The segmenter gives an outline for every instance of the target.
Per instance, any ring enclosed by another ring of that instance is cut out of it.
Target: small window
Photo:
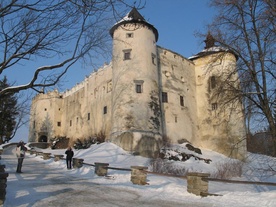
[[[156,65],[156,55],[152,53],[152,64]]]
[[[142,85],[138,84],[136,84],[136,93],[142,93]]]
[[[130,60],[131,58],[131,49],[127,49],[129,50],[123,50],[124,56],[124,60]]]
[[[90,120],[90,113],[88,113],[87,119]]]
[[[180,96],[180,105],[183,106],[184,106],[184,97],[182,96]]]
[[[214,89],[216,86],[216,77],[215,76],[211,76],[210,81],[210,85],[211,89]]]
[[[77,116],[76,121],[77,125],[78,124],[79,118]]]
[[[107,106],[104,106],[103,110],[103,114],[107,114]]]
[[[142,93],[143,91],[143,85],[144,81],[142,80],[134,80],[135,85],[135,89],[136,93]]]
[[[57,122],[57,126],[60,127],[61,126],[61,122]]]
[[[34,120],[33,122],[33,128],[35,128],[35,126],[36,122]]]
[[[133,33],[126,33],[126,38],[133,38]]]
[[[70,126],[72,126],[72,120],[70,120]]]
[[[162,102],[164,103],[168,103],[168,96],[167,92],[162,92]]]
[[[218,103],[212,103],[212,110],[217,110],[218,105],[216,104]]]
[[[177,123],[177,116],[175,116],[175,123]]]
[[[45,108],[44,111],[47,111],[47,108]]]

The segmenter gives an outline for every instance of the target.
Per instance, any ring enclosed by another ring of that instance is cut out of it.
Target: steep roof
[[[114,31],[120,26],[129,23],[138,23],[146,25],[148,28],[152,30],[155,35],[156,41],[157,43],[158,37],[158,32],[156,28],[152,25],[147,22],[144,18],[138,11],[135,7],[134,7],[127,15],[113,26],[110,30],[110,34],[113,38]]]
[[[211,34],[212,33],[208,32],[207,36],[205,41],[204,41],[206,45],[204,50],[203,50],[197,54],[193,56],[188,58],[189,60],[193,60],[199,58],[209,55],[221,52],[229,52],[235,55],[236,59],[238,59],[238,57],[236,53],[231,50],[228,49],[223,47],[217,46],[215,46],[215,40]]]

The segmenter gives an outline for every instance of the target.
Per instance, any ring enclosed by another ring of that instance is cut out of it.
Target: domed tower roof
[[[215,40],[213,36],[212,36],[210,32],[209,31],[206,37],[206,40],[204,41],[206,45],[204,50],[203,50],[197,54],[193,56],[188,58],[188,59],[192,60],[203,57],[209,55],[221,52],[229,52],[235,55],[235,56],[237,60],[238,58],[237,54],[233,51],[229,49],[220,46],[216,46],[215,44]]]
[[[153,25],[149,24],[137,10],[135,7],[125,16],[125,17],[114,25],[110,30],[110,34],[113,38],[114,31],[119,27],[122,25],[129,23],[138,23],[143,24],[153,31],[157,43],[158,37],[158,32],[156,28]]]

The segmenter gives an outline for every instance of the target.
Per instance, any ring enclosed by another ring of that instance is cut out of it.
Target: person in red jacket
[[[74,153],[71,147],[68,147],[68,148],[65,153],[66,155],[66,159],[67,169],[71,169],[72,167],[72,159],[74,155]]]

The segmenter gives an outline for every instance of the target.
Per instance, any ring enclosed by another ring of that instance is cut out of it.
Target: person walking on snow
[[[68,148],[65,153],[66,155],[66,159],[67,169],[71,169],[72,167],[72,159],[74,155],[74,153],[71,147],[68,147]]]
[[[20,141],[17,146],[16,151],[16,155],[18,159],[18,163],[16,172],[18,173],[22,173],[21,169],[22,167],[23,161],[25,157],[25,153],[27,150],[28,149],[24,146],[24,142],[22,141]]]

